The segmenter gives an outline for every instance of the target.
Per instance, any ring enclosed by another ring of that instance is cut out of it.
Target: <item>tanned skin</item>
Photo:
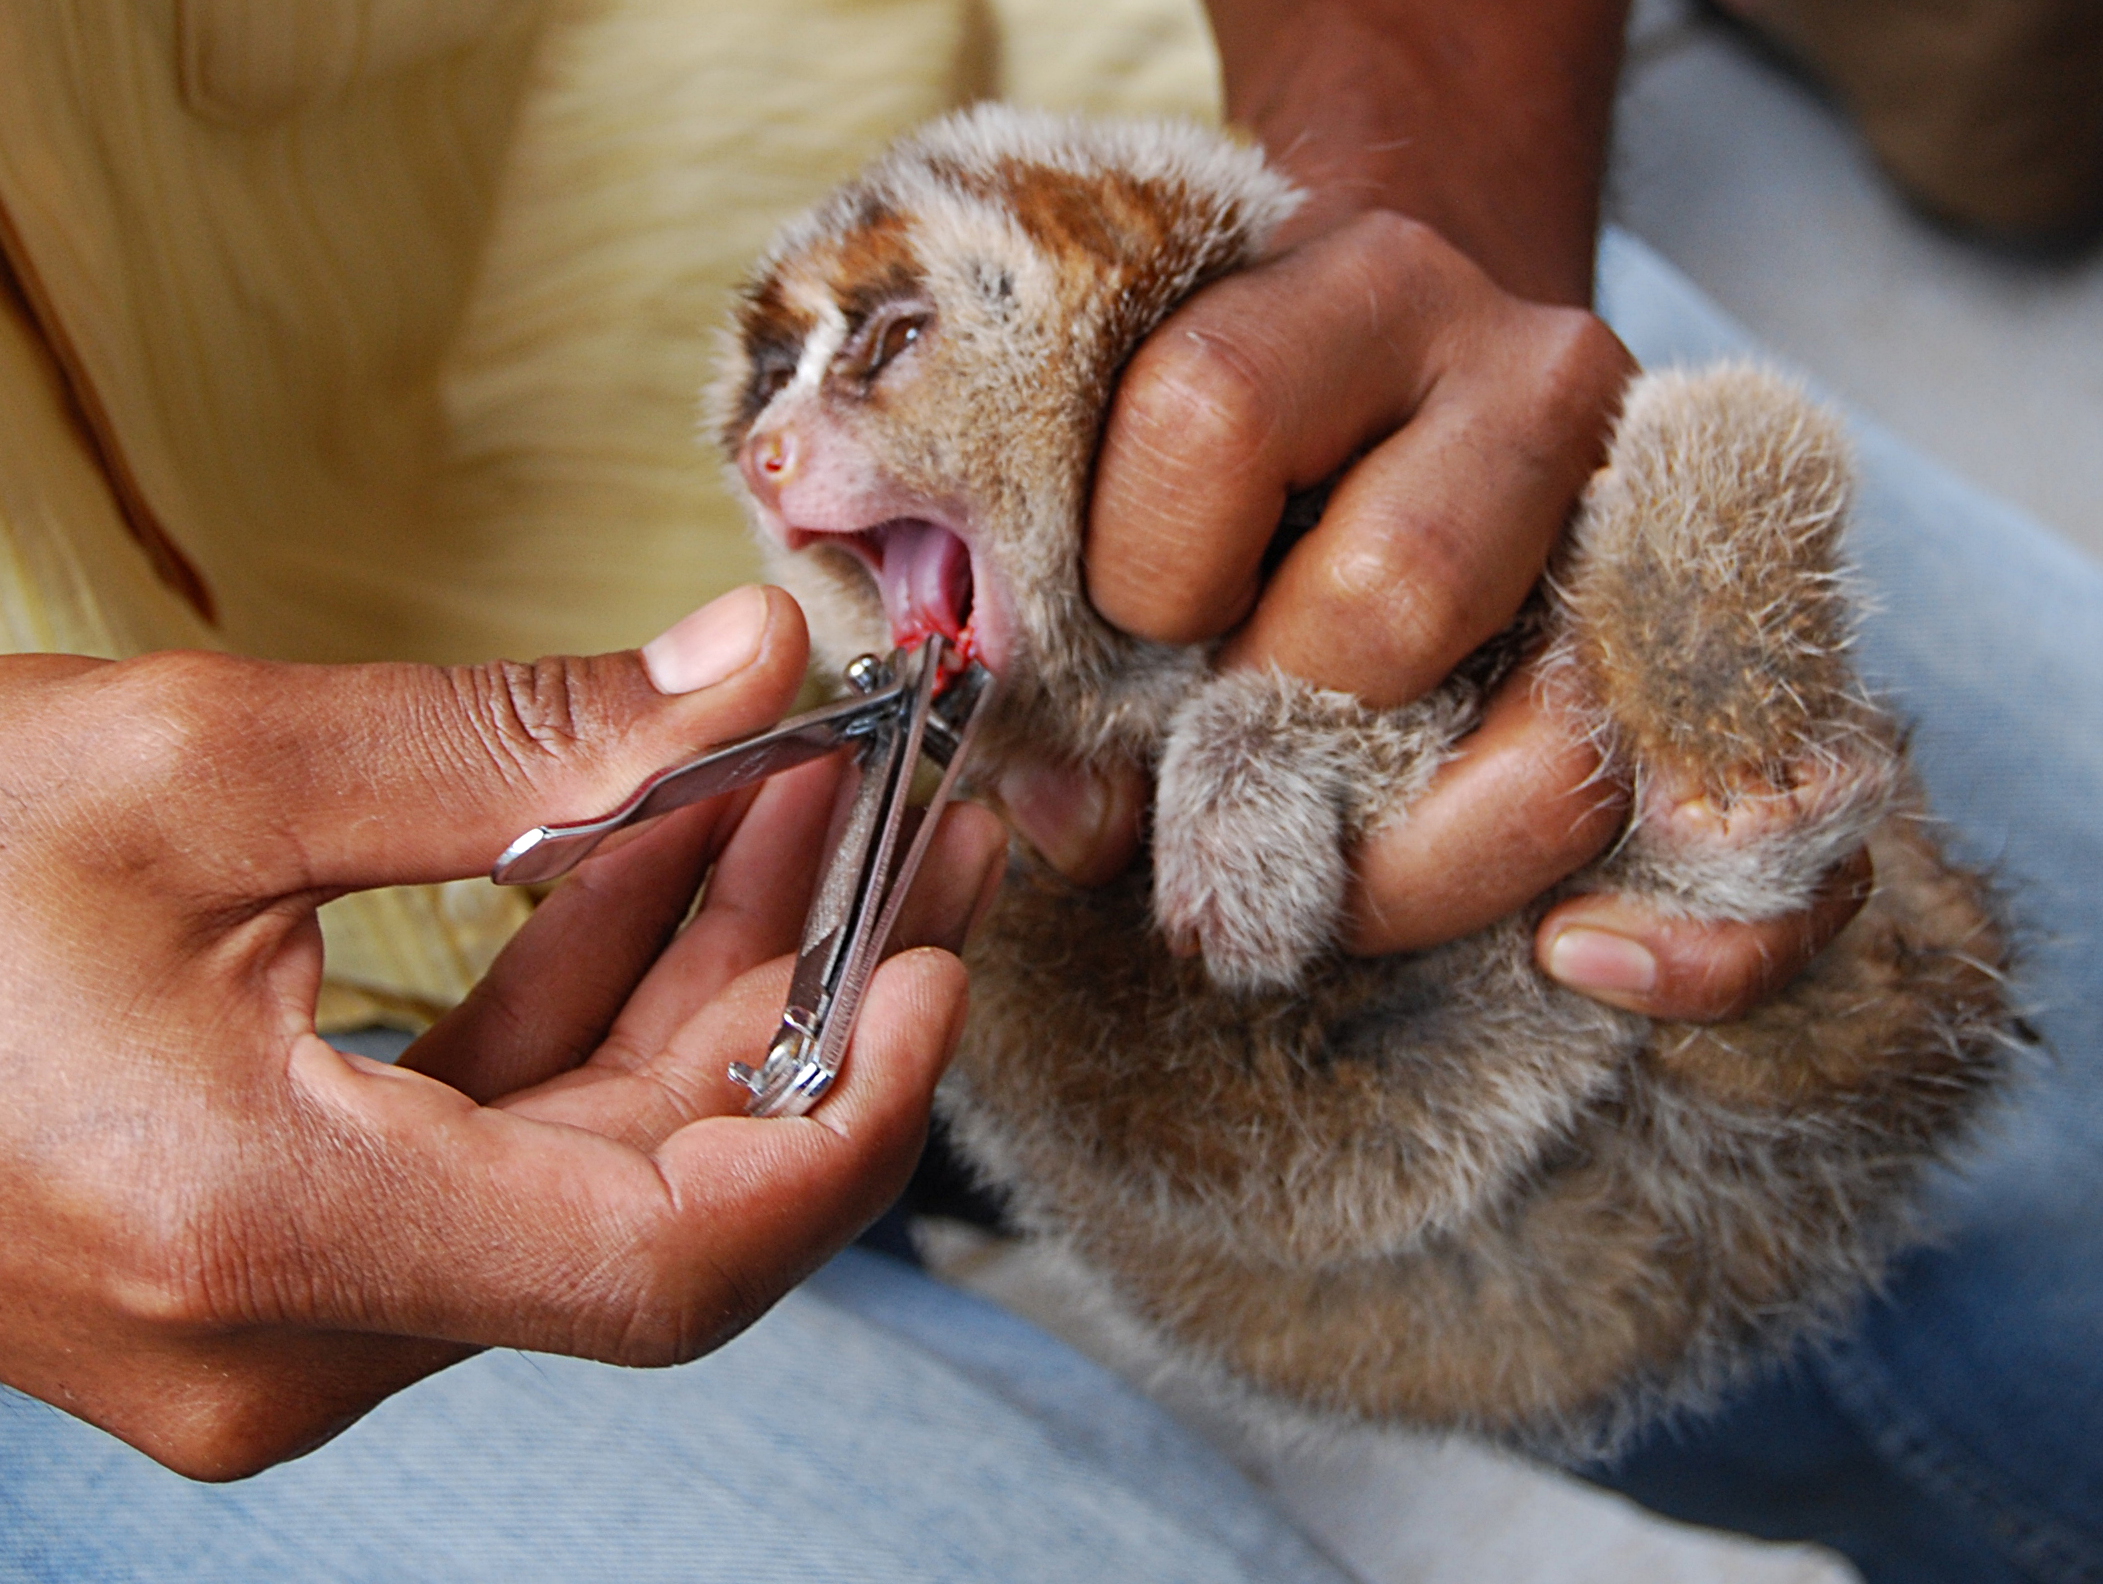
[[[313,1448],[397,1390],[488,1345],[540,1348],[638,1364],[678,1362],[727,1340],[849,1239],[904,1185],[963,1014],[962,937],[1006,846],[997,822],[975,808],[944,829],[910,942],[873,980],[841,1087],[811,1119],[749,1120],[724,1063],[758,1057],[777,1022],[836,772],[825,764],[673,817],[589,863],[543,905],[470,998],[390,1067],[333,1052],[313,1031],[323,947],[314,908],[348,889],[476,874],[523,827],[604,808],[690,745],[764,727],[794,701],[808,655],[801,612],[781,590],[742,589],[639,652],[470,667],[294,666],[191,653],[110,662],[51,655],[0,658],[0,1057],[11,1097],[0,1122],[0,1379],[107,1429],[173,1468],[205,1480],[238,1477]],[[682,934],[680,924],[712,863],[708,903]]]

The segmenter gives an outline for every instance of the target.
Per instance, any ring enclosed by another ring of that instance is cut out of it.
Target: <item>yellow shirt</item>
[[[980,96],[1091,110],[1216,114],[1215,69],[1196,0],[50,0],[0,0],[0,238],[11,273],[0,285],[0,648],[110,655],[197,644],[297,660],[462,660],[631,647],[754,570],[741,519],[695,429],[696,401],[731,288],[777,226],[914,123]],[[348,899],[326,911],[334,1021],[390,1012],[412,1021],[461,995],[524,911],[517,897],[469,883]]]

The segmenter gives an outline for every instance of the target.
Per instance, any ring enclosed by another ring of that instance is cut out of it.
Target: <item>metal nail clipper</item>
[[[616,830],[751,784],[849,745],[854,753],[831,817],[825,863],[811,902],[781,1027],[759,1068],[734,1062],[729,1075],[753,1092],[747,1113],[757,1116],[801,1115],[823,1098],[838,1072],[861,1001],[993,696],[993,676],[975,661],[944,677],[954,660],[947,640],[938,634],[882,660],[865,654],[845,668],[851,696],[651,776],[615,811],[595,820],[538,827],[519,836],[497,860],[490,877],[499,884],[539,883],[566,873]],[[923,753],[942,770],[932,797],[917,809],[909,798],[915,771]]]

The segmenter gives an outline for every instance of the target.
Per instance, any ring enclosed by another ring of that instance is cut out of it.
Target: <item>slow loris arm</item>
[[[1088,543],[1089,593],[1112,622],[1147,636],[1186,642],[1233,630],[1227,664],[1270,664],[1385,706],[1419,695],[1511,616],[1534,583],[1602,447],[1630,362],[1617,340],[1580,307],[1589,297],[1601,178],[1625,6],[1618,0],[1394,4],[1213,0],[1229,109],[1313,195],[1276,259],[1201,293],[1148,341],[1126,375],[1104,442]],[[1382,832],[1356,855],[1353,947],[1376,952],[1432,945],[1510,911],[1592,858],[1617,829],[1623,809],[1591,784],[1597,761],[1533,705],[1523,673],[1407,822]],[[1542,925],[1543,966],[1574,985],[1659,1016],[1701,1020],[1733,1014],[1789,979],[1853,913],[1862,875],[1851,871],[1811,913],[1759,927],[1670,925],[1610,895],[1566,904]],[[1095,812],[1098,828],[1039,845],[1076,855],[1071,871],[1108,870],[1144,796],[1122,788],[1103,800],[1037,799]],[[1261,563],[1286,492],[1324,479],[1350,462],[1323,522],[1262,585]],[[1613,933],[1604,951],[1567,931],[1585,923]]]

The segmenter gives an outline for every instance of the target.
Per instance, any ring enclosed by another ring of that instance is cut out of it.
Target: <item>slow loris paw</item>
[[[1604,469],[1588,490],[1559,594],[1565,630],[1551,671],[1575,680],[1608,751],[1636,780],[1639,807],[1630,838],[1611,866],[1620,885],[1653,892],[1700,917],[1772,918],[1806,905],[1827,871],[1859,845],[1890,804],[1898,779],[1897,731],[1863,691],[1848,660],[1852,620],[1843,585],[1840,542],[1850,488],[1849,449],[1839,420],[1791,382],[1747,364],[1728,364],[1701,373],[1648,375],[1633,384]]]
[[[1373,712],[1353,698],[1270,670],[1216,676],[1181,706],[1170,726],[1159,771],[1153,838],[1155,921],[1176,948],[1201,952],[1214,983],[1239,993],[1291,988],[1310,960],[1335,943],[1348,875],[1346,845],[1372,825],[1401,816],[1479,713],[1479,689],[1460,681],[1400,710]]]
[[[1342,847],[1350,766],[1319,690],[1274,671],[1235,673],[1215,678],[1183,705],[1171,724],[1160,766],[1153,833],[1154,905],[1157,926],[1179,951],[1201,950],[1211,977],[1224,989],[1247,992],[1288,987],[1333,937],[1347,879]]]
[[[1781,783],[1720,789],[1658,766],[1645,767],[1631,834],[1610,865],[1620,888],[1645,892],[1687,917],[1750,922],[1781,917],[1810,905],[1833,869],[1857,851],[1892,806],[1900,785],[1899,761],[1891,746],[1868,738],[1850,754],[1830,754],[1787,766]]]

